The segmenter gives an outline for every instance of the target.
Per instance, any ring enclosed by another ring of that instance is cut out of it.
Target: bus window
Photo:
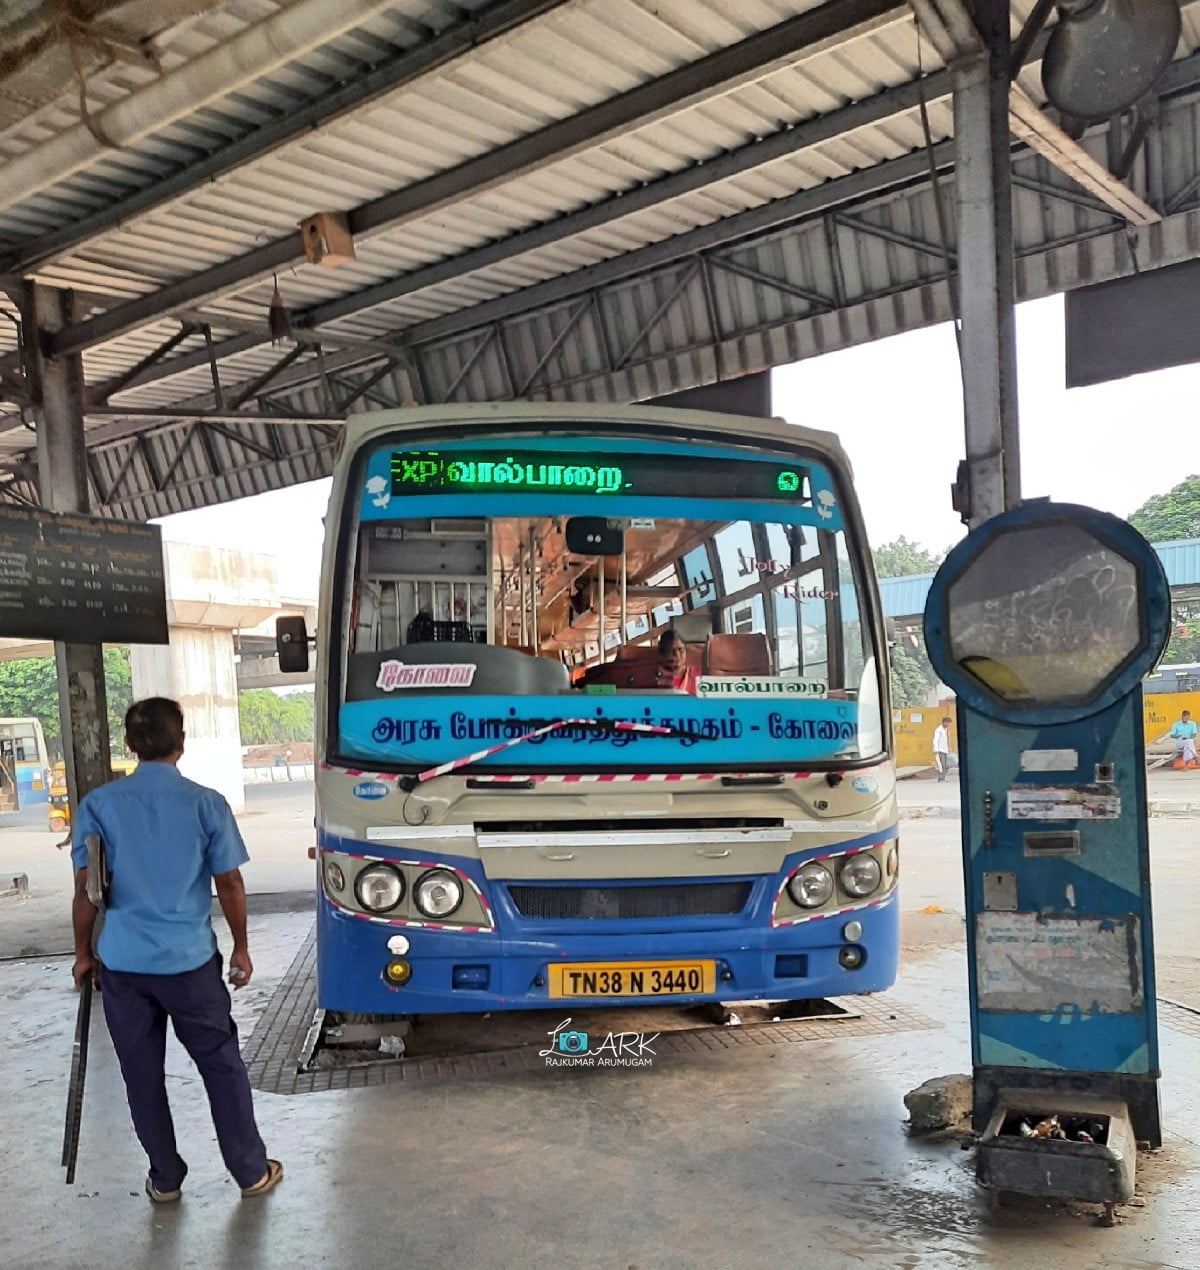
[[[715,598],[716,590],[713,578],[710,557],[706,546],[701,545],[688,552],[683,558],[682,562],[684,575],[689,588],[686,594],[686,600],[690,609],[700,607]]]

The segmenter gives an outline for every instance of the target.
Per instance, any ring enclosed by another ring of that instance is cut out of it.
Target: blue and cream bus
[[[898,838],[883,621],[848,461],[834,436],[773,421],[653,408],[509,404],[411,409],[360,416],[347,424],[333,482],[322,576],[317,658],[318,999],[327,1010],[410,1015],[644,1002],[815,998],[881,990],[894,983],[898,956]],[[308,637],[299,619],[282,619],[279,641],[284,668],[306,665]],[[668,629],[685,642],[671,667],[657,647]]]

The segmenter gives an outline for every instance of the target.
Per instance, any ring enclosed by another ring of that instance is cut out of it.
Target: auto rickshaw
[[[51,832],[64,833],[70,829],[71,819],[71,812],[68,795],[64,762],[57,762],[51,769],[48,798],[48,827]],[[111,759],[111,768],[114,778],[122,777],[131,773],[139,764],[136,758]]]

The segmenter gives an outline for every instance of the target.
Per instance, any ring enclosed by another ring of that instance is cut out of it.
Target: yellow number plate
[[[677,995],[711,994],[716,988],[716,962],[709,961],[683,961],[551,964],[549,968],[549,998],[650,997]]]

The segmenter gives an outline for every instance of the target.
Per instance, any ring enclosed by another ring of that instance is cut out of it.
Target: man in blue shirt
[[[1197,754],[1196,747],[1197,725],[1190,719],[1190,712],[1184,710],[1179,721],[1172,726],[1170,737],[1176,741],[1176,759],[1174,765],[1177,771],[1186,768],[1193,769],[1197,767]]]
[[[145,1191],[154,1203],[179,1200],[187,1166],[177,1149],[165,1082],[164,1063],[167,1019],[203,1077],[223,1159],[246,1197],[265,1194],[282,1179],[282,1165],[269,1159],[255,1123],[249,1079],[240,1052],[211,919],[212,882],[233,937],[230,982],[240,989],[254,974],[247,943],[245,890],[239,867],[249,858],[227,801],[217,792],[185,779],[176,769],[185,741],[182,711],[176,702],[161,697],[134,702],[125,716],[126,743],[141,761],[132,775],[93,791],[81,803],[73,831],[75,964],[72,972],[78,986],[89,976],[101,984],[105,1016],[123,1074],[134,1127],[151,1163]],[[96,954],[92,947],[97,910],[87,897],[87,836],[94,834],[103,841],[111,883]]]

